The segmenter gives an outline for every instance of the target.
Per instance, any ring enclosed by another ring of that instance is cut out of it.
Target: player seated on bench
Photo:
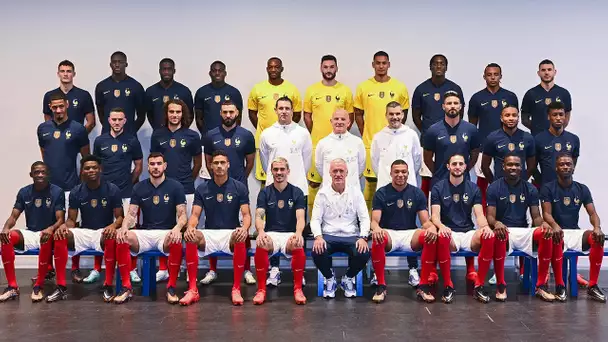
[[[428,296],[424,299],[433,302],[434,298],[428,291],[428,280],[431,270],[435,266],[437,250],[436,240],[437,236],[436,228],[429,219],[427,199],[421,189],[408,184],[409,166],[404,160],[398,159],[391,163],[390,171],[391,183],[378,189],[373,198],[372,206],[371,229],[373,242],[371,252],[372,261],[378,286],[372,300],[378,303],[385,301],[386,292],[385,271],[386,252],[401,251],[416,252],[422,250],[422,277],[420,281],[420,287],[424,287],[425,291],[418,292],[420,297]],[[417,229],[416,220],[418,216],[423,228]]]
[[[349,255],[349,264],[346,273],[342,278],[341,287],[344,291],[344,295],[349,298],[356,297],[355,280],[356,275],[365,267],[370,255],[367,241],[370,228],[370,220],[365,200],[359,188],[346,186],[346,180],[348,172],[346,161],[338,158],[331,161],[329,171],[332,181],[331,186],[322,187],[315,198],[310,226],[315,239],[312,251],[313,261],[326,280],[323,293],[324,298],[334,298],[337,285],[334,273],[332,269],[331,254],[340,251]]]
[[[49,170],[46,164],[40,160],[31,165],[30,176],[33,180],[33,184],[27,185],[19,190],[11,214],[5,223],[0,236],[2,261],[7,279],[8,286],[0,296],[0,302],[18,298],[19,294],[19,288],[16,280],[15,265],[15,251],[22,252],[39,249],[38,264],[38,275],[31,296],[32,302],[38,302],[44,299],[42,289],[49,266],[52,262],[53,236],[56,230],[64,223],[65,211],[65,195],[63,190],[59,187],[49,183]],[[14,228],[20,216],[25,211],[27,229],[18,229]],[[57,286],[66,286],[65,279],[65,268],[61,270],[64,274],[63,281],[57,278]]]

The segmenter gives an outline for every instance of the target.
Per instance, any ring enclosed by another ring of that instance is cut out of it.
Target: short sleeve
[[[303,111],[308,113],[312,113],[312,103],[311,96],[312,88],[314,87],[310,86],[312,87],[307,88],[304,96],[303,107]]]
[[[531,135],[527,135],[528,144],[525,145],[527,145],[526,150],[526,158],[532,157],[536,155],[536,149],[534,139]]]
[[[593,199],[591,193],[589,189],[586,185],[582,184],[581,185],[581,192],[582,192],[581,196],[582,198],[581,199],[584,205],[586,205],[592,203],[593,203]]]
[[[470,150],[479,149],[481,146],[483,142],[478,130],[475,126],[471,126],[471,137]]]
[[[22,212],[23,211],[25,210],[25,201],[23,197],[22,191],[19,191],[16,196],[16,199],[13,208],[18,210]]]
[[[354,108],[360,109],[361,110],[365,110],[363,102],[363,98],[362,96],[363,92],[363,88],[362,85],[359,85],[356,89],[356,94],[354,100],[354,105],[353,103]]]
[[[469,106],[467,114],[468,116],[468,120],[471,121],[471,119],[479,119],[479,111],[478,104],[476,99],[476,95],[473,95],[470,100]]]
[[[38,139],[39,147],[43,148],[45,147],[45,143],[43,137],[42,127],[40,124],[37,129],[37,135]]]
[[[373,197],[372,204],[372,210],[380,210],[384,209],[385,200],[383,191],[376,191],[376,192]]]
[[[54,207],[54,211],[66,211],[65,204],[65,194],[63,191],[59,190],[58,189],[58,193],[56,197]]]
[[[480,189],[476,186],[474,186],[473,189],[473,202],[472,200],[473,205],[482,205],[482,200],[481,193]]]
[[[202,89],[204,88],[200,87],[196,92],[194,98],[194,109],[197,110],[203,110],[204,103],[204,99],[202,93]]]
[[[78,186],[74,187],[76,188],[71,189],[69,199],[68,197],[68,201],[69,209],[80,209],[80,199],[78,195],[78,191],[77,190]]]
[[[157,131],[154,131],[151,136],[150,145],[150,152],[161,152],[159,140]]]
[[[103,81],[96,85],[95,92],[95,104],[98,106],[103,106],[105,101],[104,100],[102,85],[102,84]]]
[[[420,109],[421,107],[422,102],[421,97],[421,93],[420,86],[416,87],[412,97],[412,109]]]
[[[91,113],[95,113],[94,104],[93,105],[93,100],[90,93],[87,91],[85,91],[85,95],[83,106],[83,112],[86,114]]]
[[[428,200],[423,192],[420,188],[415,188],[416,190],[416,210],[417,212],[422,211],[428,211],[428,207],[427,204]]]
[[[295,201],[295,209],[302,209],[306,210],[307,206],[307,202],[305,197],[301,189],[297,188],[297,193]]]
[[[136,83],[136,90],[135,94],[136,104],[136,109],[139,110],[143,108],[147,108],[145,106],[145,99],[146,97],[145,90],[141,84],[137,82]]]
[[[530,190],[528,196],[528,206],[530,207],[535,206],[539,206],[539,193],[536,187],[535,187],[531,185],[529,187]]]
[[[301,112],[302,110],[302,100],[301,95],[298,89],[294,86],[292,98],[293,104],[293,112]]]
[[[92,154],[100,158],[101,158],[101,152],[100,147],[99,136],[94,140]]]
[[[400,99],[399,103],[400,103],[402,109],[409,109],[410,107],[410,103],[409,94],[406,86],[404,85],[402,91],[401,89]]]
[[[570,112],[572,109],[572,102],[570,93],[566,90],[564,88],[565,94],[563,95],[565,95],[563,100],[566,112]]]
[[[141,196],[139,195],[138,191],[137,191],[139,187],[136,184],[133,189],[130,200],[130,204],[134,205],[141,206],[142,202]]]
[[[486,196],[486,200],[487,206],[497,207],[498,199],[497,200],[498,194],[498,184],[494,181],[487,189]],[[497,180],[500,181],[502,180]]]
[[[577,158],[579,157],[580,149],[580,140],[577,135],[576,137],[575,135],[575,142],[573,148],[572,156],[575,158]]]
[[[139,141],[137,137],[134,137],[132,140],[131,147],[133,150],[132,156],[132,160],[138,160],[143,159],[143,153],[140,142]]]
[[[185,195],[185,191],[183,186],[179,183],[177,183],[175,188],[174,191],[175,201],[176,205],[185,204],[187,203]]]
[[[89,137],[88,139],[88,134],[84,126],[80,126],[82,127],[79,127],[79,147],[81,148],[86,146],[90,144]]]
[[[352,90],[351,92],[350,88],[346,88],[345,97],[345,101],[344,108],[348,113],[352,113],[354,112],[353,97]]]
[[[116,186],[111,186],[112,191],[111,195],[112,205],[113,209],[119,209],[123,208],[122,198],[120,189]]]
[[[214,151],[211,136],[210,138],[209,131],[203,136],[202,140],[203,150],[205,155],[209,155],[210,156],[212,155]]]
[[[255,141],[255,139],[252,133],[248,131],[247,132],[248,133],[247,135],[245,147],[245,154],[247,155],[252,154],[256,152]]]
[[[435,152],[436,146],[436,138],[435,131],[431,126],[423,136],[423,143],[424,149],[429,150]]]
[[[199,134],[193,131],[192,130],[192,135],[193,137],[192,142],[189,147],[190,147],[191,156],[196,157],[196,156],[200,156],[202,153],[201,140]]]
[[[531,113],[533,110],[533,96],[530,89],[525,94],[522,101],[521,112],[524,113]]]
[[[267,210],[266,192],[266,188],[265,187],[261,189],[257,197],[256,206],[256,208],[261,209]]]
[[[248,102],[248,109],[251,110],[257,111],[258,109],[258,103],[257,98],[256,87],[254,86],[249,95]]]
[[[43,103],[42,110],[43,114],[50,116],[52,116],[52,111],[49,106],[49,93],[45,93],[45,94],[43,97]]]
[[[235,88],[234,89],[234,96],[230,98],[235,104],[237,108],[238,112],[242,114],[243,108],[243,99],[241,94],[239,90]]]
[[[540,196],[540,201],[543,203],[547,202],[551,203],[552,201],[552,195],[551,190],[547,184],[545,184],[545,185],[541,187]]]
[[[491,157],[495,157],[497,155],[495,147],[495,142],[493,138],[495,136],[491,133],[485,141],[483,147],[483,154],[487,155]]]
[[[202,192],[203,194],[205,187],[206,189],[206,183],[203,183],[197,187],[194,194],[193,206],[195,205],[200,207],[202,208],[204,207],[203,203],[203,197]],[[206,182],[206,181],[207,180],[203,181]]]
[[[237,181],[238,183],[237,188],[239,192],[239,204],[241,205],[248,204],[250,203],[249,198],[249,191],[247,187],[244,184]]]
[[[431,205],[441,205],[441,199],[439,186],[437,186],[441,183],[438,183],[434,185],[431,191]]]

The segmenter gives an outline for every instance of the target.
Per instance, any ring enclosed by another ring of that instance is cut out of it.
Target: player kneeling
[[[420,281],[420,290],[417,296],[426,301],[431,302],[436,299],[429,292],[428,280],[431,270],[435,266],[437,250],[436,240],[437,236],[436,228],[429,219],[426,197],[421,189],[407,183],[409,172],[409,166],[404,160],[398,159],[391,164],[390,171],[391,183],[378,189],[373,198],[372,206],[371,229],[373,242],[371,252],[372,261],[378,286],[372,300],[378,303],[384,302],[386,295],[385,268],[386,252],[401,251],[413,252],[422,250],[422,277]],[[416,229],[416,216],[422,224],[423,229]]]

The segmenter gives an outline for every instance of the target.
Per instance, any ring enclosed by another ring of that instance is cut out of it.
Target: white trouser
[[[294,234],[293,232],[267,232],[266,234],[271,238],[273,247],[273,253],[268,256],[273,256],[280,253],[286,257],[291,259],[291,255],[286,251],[287,244],[289,240]]]
[[[95,250],[100,252],[104,252],[101,246],[101,240],[102,234],[104,229],[71,228],[70,230],[74,237],[74,251],[69,251],[69,256],[77,255],[81,253],[86,250]]]
[[[470,252],[472,252],[471,245],[472,239],[476,231],[477,230],[469,230],[471,231],[463,232],[452,232],[452,241],[453,243],[456,247],[456,252],[462,250]]]
[[[233,253],[230,249],[230,243],[231,237],[234,231],[233,229],[203,229],[199,231],[201,231],[204,237],[205,241],[205,251],[198,251],[199,257],[203,257],[216,252],[221,252],[232,255]]]
[[[164,251],[163,248],[166,237],[170,232],[172,230],[154,230],[136,229],[132,230],[135,234],[137,238],[139,246],[139,251],[135,253],[131,252],[132,255],[135,256],[142,253],[150,251],[158,251],[162,253],[167,257],[169,253]]]
[[[384,229],[390,237],[391,241],[391,248],[390,252],[399,251],[409,252],[413,252],[411,245],[411,241],[417,229],[398,230]]]

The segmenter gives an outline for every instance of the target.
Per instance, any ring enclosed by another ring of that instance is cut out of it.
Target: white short
[[[420,176],[423,177],[432,177],[432,174],[424,162],[422,162],[422,165],[420,171]]]
[[[513,250],[517,250],[523,252],[529,256],[536,257],[536,254],[533,250],[533,235],[536,228],[508,228],[509,232],[509,247],[508,254],[512,254]]]
[[[233,253],[230,249],[230,241],[232,234],[235,231],[231,229],[203,229],[199,231],[201,231],[205,239],[205,251],[199,251],[199,257],[203,257],[216,252],[221,252],[232,255]]]
[[[588,255],[590,250],[583,251],[583,238],[584,234],[588,229],[563,229],[564,236],[563,241],[564,239],[564,251],[571,250]]]
[[[69,256],[77,255],[81,253],[86,250],[95,250],[101,252],[103,252],[100,242],[102,235],[103,229],[72,228],[70,230],[74,237],[74,251],[69,251]]]
[[[452,232],[452,240],[454,244],[456,247],[456,252],[463,250],[465,251],[472,252],[471,245],[472,239],[476,231],[477,230],[469,230],[471,231],[463,232]]]
[[[474,167],[475,174],[479,177],[485,178],[481,168],[482,162],[483,153],[480,152],[476,163]],[[494,168],[494,164],[493,157],[490,166],[490,168],[493,172]]]
[[[203,179],[211,179],[210,173],[209,172],[206,166],[204,150],[204,146],[202,146],[202,164],[201,168],[199,172],[199,177]]]
[[[22,234],[24,242],[24,250],[19,250],[15,248],[15,253],[23,253],[31,250],[35,250],[40,248],[40,232],[35,232],[28,229],[19,229],[15,228],[14,230],[18,230]]]
[[[187,213],[187,214],[188,219],[191,215],[194,198],[194,194],[186,194],[185,197],[186,197]]]
[[[280,253],[286,257],[290,259],[291,255],[287,253],[286,249],[288,240],[295,234],[291,232],[267,232],[267,235],[271,238],[273,246],[273,253],[268,256],[273,256]]]
[[[390,237],[391,241],[391,248],[390,252],[399,251],[409,252],[413,252],[411,245],[411,241],[417,229],[400,230],[396,230],[384,229]]]
[[[135,256],[142,253],[150,251],[158,251],[162,253],[166,256],[170,253],[163,251],[164,242],[166,237],[170,232],[170,230],[153,230],[137,229],[133,230],[138,240],[139,247],[139,251],[137,253],[131,252],[132,255]]]

